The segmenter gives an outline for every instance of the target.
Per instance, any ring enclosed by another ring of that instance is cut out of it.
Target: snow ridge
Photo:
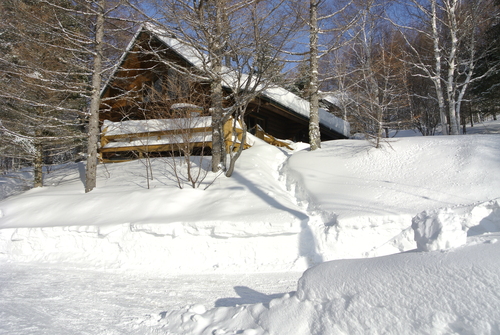
[[[349,258],[372,257],[414,249],[413,234],[411,227],[412,215],[381,215],[350,217],[341,217],[333,211],[323,209],[316,196],[307,190],[304,174],[298,171],[293,167],[293,163],[285,163],[282,168],[282,174],[289,192],[294,195],[297,204],[305,210],[309,217],[309,227],[313,234],[320,262],[338,259]]]

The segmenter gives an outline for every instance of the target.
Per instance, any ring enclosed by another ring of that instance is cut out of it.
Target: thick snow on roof
[[[309,118],[310,110],[310,105],[308,101],[281,87],[266,88],[262,93],[262,95],[272,100],[306,118]],[[350,132],[350,127],[349,123],[333,115],[320,107],[319,111],[320,123],[324,126],[349,138]]]
[[[172,37],[167,36],[162,30],[152,25],[147,25],[144,27],[160,39],[160,40],[193,65],[203,70],[207,65],[206,57],[203,53],[192,46]],[[263,90],[262,95],[285,107],[299,115],[309,119],[309,102],[281,87],[272,87]],[[341,134],[347,137],[350,135],[350,126],[348,122],[336,117],[324,109],[319,110],[320,123],[325,127]],[[229,88],[234,87],[236,81],[233,70],[227,69],[225,77],[225,86]]]
[[[194,66],[199,68],[203,68],[204,64],[206,67],[207,59],[203,52],[184,42],[174,37],[160,28],[152,24],[146,24],[142,27],[153,34],[161,41]]]
[[[133,120],[118,122],[112,122],[106,119],[103,123],[102,130],[104,136],[130,135],[130,137],[124,137],[122,136],[107,143],[103,148],[114,148],[161,145],[189,142],[194,143],[208,143],[212,141],[212,135],[211,131],[201,132],[194,132],[190,134],[169,134],[158,136],[148,136],[140,137],[134,136],[134,134],[149,133],[184,129],[207,128],[211,128],[211,117],[193,117],[189,118],[160,119],[142,120]],[[233,142],[238,143],[240,142],[234,135],[232,138]],[[252,145],[253,141],[247,136],[247,143]],[[186,108],[187,104],[184,105],[177,108]],[[237,123],[237,129],[239,124]]]
[[[325,101],[335,106],[336,106],[340,107],[341,105],[339,95],[332,92],[320,92],[320,94],[321,100]]]

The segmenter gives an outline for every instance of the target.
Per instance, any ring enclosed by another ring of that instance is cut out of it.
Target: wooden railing
[[[174,152],[191,151],[195,148],[212,148],[212,136],[211,117],[186,118],[155,120],[145,120],[114,122],[105,121],[101,135],[101,143],[100,150],[102,162],[119,162],[131,160],[135,157],[142,157],[145,153],[162,152]],[[237,150],[241,142],[243,130],[237,127],[233,130],[233,119],[229,119],[224,125],[224,137],[228,151],[229,149]],[[244,149],[251,147],[248,142],[244,144]],[[135,153],[127,158],[123,153]]]
[[[281,140],[276,139],[275,137],[265,132],[260,125],[257,124],[256,127],[255,136],[260,139],[261,139],[270,144],[276,146],[281,147],[285,147],[288,149],[293,150],[287,143]]]

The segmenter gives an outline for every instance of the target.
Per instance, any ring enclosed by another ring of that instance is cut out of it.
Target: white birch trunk
[[[437,16],[437,5],[436,0],[432,0],[431,2],[432,18],[431,16],[432,25],[433,47],[434,52],[435,70],[435,75],[431,78],[435,86],[436,94],[438,103],[442,132],[444,135],[448,134],[448,128],[446,120],[445,107],[444,95],[442,90],[441,75],[442,68],[441,63],[442,59],[440,47],[440,37],[437,24],[438,17]]]
[[[318,85],[318,36],[319,32],[317,15],[318,5],[318,0],[310,0],[310,72],[309,95],[310,108],[309,123],[309,129],[310,149],[315,150],[321,148],[321,143],[319,123],[319,108]]]
[[[450,135],[459,135],[459,120],[457,120],[456,107],[457,107],[456,94],[456,81],[458,42],[457,34],[458,30],[457,23],[456,12],[458,1],[456,0],[449,1],[445,1],[449,23],[450,38],[451,38],[450,52],[448,58],[448,71],[446,84],[448,103],[448,108],[450,128]]]
[[[43,187],[43,146],[41,140],[37,138],[35,138],[35,154],[33,162],[34,176],[34,187]]]
[[[212,115],[212,172],[216,172],[222,169],[225,169],[225,160],[226,156],[224,135],[224,131],[223,127],[224,123],[223,95],[222,80],[221,76],[222,70],[223,44],[223,35],[224,25],[220,6],[224,6],[224,2],[220,3],[216,3],[214,22],[215,26],[215,36],[212,37],[212,41],[209,43],[210,63],[210,67],[213,77],[211,85]]]
[[[222,84],[220,79],[215,79],[211,85],[211,97],[213,110],[212,113],[212,171],[215,172],[219,171],[220,169],[224,169],[224,164],[225,150],[223,122],[224,116],[223,106],[222,102],[223,98],[222,93]]]

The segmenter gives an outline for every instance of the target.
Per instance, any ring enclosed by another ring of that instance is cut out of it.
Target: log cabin
[[[204,54],[172,36],[167,36],[160,30],[150,25],[144,25],[134,36],[102,91],[102,101],[100,109],[101,137],[100,156],[104,162],[124,161],[147,154],[180,152],[184,150],[197,151],[209,154],[211,146],[210,97],[210,82],[204,74]],[[244,120],[250,132],[274,145],[287,146],[286,140],[308,142],[309,103],[305,100],[281,87],[274,86],[263,89],[247,106]],[[349,138],[349,123],[320,108],[320,125],[321,141]],[[242,131],[230,118],[224,126],[224,135],[228,151],[230,146],[240,145]],[[223,89],[229,93],[231,89],[227,84]],[[250,143],[243,143],[245,149]]]

